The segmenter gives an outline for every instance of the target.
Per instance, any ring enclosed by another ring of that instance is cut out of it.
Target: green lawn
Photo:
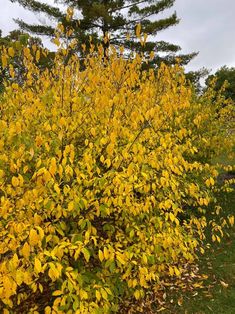
[[[204,285],[204,288],[189,294],[190,293],[185,294],[183,299],[184,299],[182,306],[176,305],[168,307],[171,308],[160,313],[169,314],[181,314],[202,314],[206,313],[223,314],[235,314],[235,226],[230,231],[228,236],[227,236],[222,239],[221,244],[212,244],[211,248],[205,256],[201,257],[200,264],[201,271],[209,276]],[[226,196],[222,195],[222,201],[226,212],[235,214],[235,190]]]

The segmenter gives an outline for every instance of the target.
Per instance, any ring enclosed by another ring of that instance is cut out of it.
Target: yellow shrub
[[[229,138],[222,142],[221,128],[223,121],[209,95],[197,99],[187,85],[181,68],[162,65],[156,76],[153,71],[141,72],[141,60],[138,56],[130,62],[116,55],[115,50],[107,62],[102,62],[102,54],[88,57],[85,63],[85,70],[81,71],[78,57],[74,56],[64,65],[67,51],[58,51],[54,68],[40,72],[34,64],[34,58],[26,48],[24,52],[27,69],[27,79],[22,87],[15,83],[7,86],[0,103],[0,252],[0,308],[15,314],[20,309],[21,313],[35,313],[39,310],[46,313],[108,313],[117,311],[120,300],[133,296],[139,300],[156,283],[160,284],[166,282],[168,277],[180,277],[183,265],[193,261],[204,234],[204,230],[207,223],[204,213],[213,200],[213,191],[217,175],[216,169],[207,163],[211,150],[216,151],[218,144],[229,144]]]

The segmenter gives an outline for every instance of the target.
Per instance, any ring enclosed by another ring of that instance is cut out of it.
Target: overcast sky
[[[164,13],[170,13],[175,10],[178,16],[181,20],[178,25],[164,31],[159,34],[158,38],[180,45],[184,53],[199,51],[199,55],[189,63],[188,70],[194,70],[205,67],[214,71],[224,65],[235,66],[235,20],[234,16],[235,10],[235,0],[176,0],[174,8]],[[28,22],[32,23],[45,22],[43,15],[35,15],[31,12],[25,10],[17,4],[13,4],[8,0],[0,0],[0,29],[2,29],[4,35],[18,27],[11,18],[20,18]],[[44,2],[49,2],[53,3],[53,0],[44,0]]]

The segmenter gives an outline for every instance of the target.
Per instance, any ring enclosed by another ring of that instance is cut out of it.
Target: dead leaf
[[[228,288],[229,285],[223,281],[220,281],[220,283],[223,287],[224,288]]]
[[[178,303],[179,306],[182,306],[183,302],[183,298],[181,298],[183,297],[179,298],[177,303]]]
[[[156,311],[159,312],[160,312],[166,309],[165,307],[161,307],[161,308]]]

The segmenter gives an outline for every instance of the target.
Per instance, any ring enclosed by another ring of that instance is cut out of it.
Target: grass
[[[225,236],[221,239],[221,243],[209,243],[210,247],[205,254],[199,257],[198,265],[200,274],[204,274],[208,276],[207,280],[203,280],[203,285],[199,288],[194,288],[189,292],[183,294],[179,292],[171,292],[164,301],[162,307],[157,309],[155,307],[151,313],[174,314],[235,314],[235,225],[228,230]],[[235,185],[230,193],[221,193],[217,196],[219,203],[223,209],[223,216],[234,215],[235,217]],[[220,157],[213,163],[219,163],[225,166],[230,165],[235,165],[235,147],[234,150],[234,154],[228,158],[226,155]],[[234,170],[229,172],[223,171],[220,174],[218,181],[220,183],[226,179],[231,179],[235,175]],[[209,229],[206,234],[210,236],[209,232]]]
[[[208,280],[204,283],[204,288],[189,295],[184,295],[184,302],[181,307],[174,308],[169,312],[176,314],[205,314],[209,313],[220,314],[235,314],[235,227],[230,229],[229,234],[222,239],[221,244],[212,244],[210,249],[200,260],[200,267],[203,272],[208,275]],[[220,195],[220,199],[225,215],[235,215],[235,187],[232,192],[228,194],[224,194]],[[225,164],[223,165],[235,164],[235,157],[229,160],[227,156],[221,156],[221,159],[214,161]]]
[[[220,245],[216,244],[212,244],[212,246],[208,253],[201,259],[200,264],[202,271],[209,275],[208,279],[205,283],[204,288],[194,294],[196,296],[190,295],[185,296],[184,300],[185,300],[181,308],[173,309],[172,313],[205,314],[209,313],[220,314],[235,314],[235,228],[232,228],[228,236],[223,239]],[[228,195],[223,197],[223,203],[226,213],[234,213],[235,209],[235,190]]]
[[[208,275],[208,279],[204,281],[203,288],[185,293],[183,296],[178,294],[173,295],[174,302],[171,304],[167,303],[167,309],[155,313],[170,314],[235,314],[235,225],[225,237],[221,239],[221,244],[210,243],[211,247],[206,254],[200,257],[199,263],[200,273]],[[230,214],[235,216],[235,186],[231,193],[223,193],[218,196],[222,207],[224,211],[224,217]],[[235,164],[235,155],[233,155],[231,159],[226,156],[222,156],[217,160],[213,161],[227,165]],[[230,173],[223,172],[220,176],[221,181],[230,175],[234,176],[234,172]],[[178,304],[177,300],[181,300],[179,304]]]
[[[199,270],[198,274],[207,275],[207,279],[201,280],[199,276],[195,281],[191,280],[197,284],[202,281],[203,283],[199,288],[195,288],[182,294],[179,289],[169,290],[168,289],[166,299],[162,303],[162,307],[158,304],[157,306],[153,304],[152,311],[147,313],[162,314],[235,314],[235,224],[232,228],[228,229],[226,233],[222,239],[220,244],[211,242],[209,248],[205,254],[199,257],[198,266]],[[235,215],[235,187],[231,193],[221,193],[218,197],[224,211],[224,216],[230,215]]]

